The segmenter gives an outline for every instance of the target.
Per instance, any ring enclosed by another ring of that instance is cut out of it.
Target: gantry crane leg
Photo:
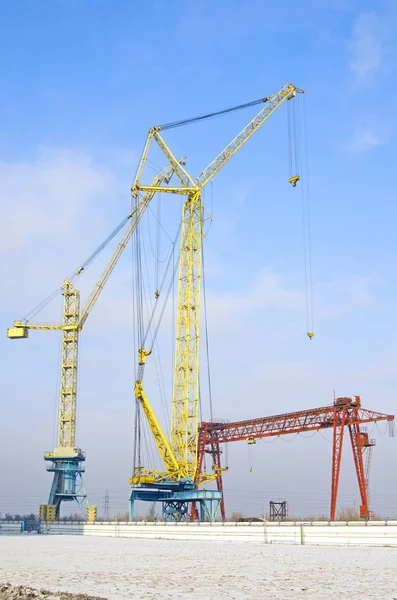
[[[358,422],[349,425],[349,431],[353,455],[357,477],[358,484],[361,498],[360,515],[361,518],[369,518],[369,511],[367,491],[367,482],[366,482],[362,448],[362,443],[359,423]]]
[[[198,437],[197,452],[198,460],[196,477],[198,477],[203,471],[205,453],[205,449],[207,442],[206,431],[201,429],[200,430]],[[200,518],[197,506],[195,502],[192,502],[190,508],[190,522],[198,521]]]
[[[346,409],[342,408],[340,411],[336,411],[334,416],[333,435],[332,469],[331,482],[331,497],[330,520],[334,521],[336,517],[336,507],[338,490],[343,443],[345,423],[346,419]]]
[[[202,429],[199,436],[198,451],[198,463],[197,476],[201,475],[203,471],[203,466],[205,453],[209,454],[212,458],[212,468],[216,474],[216,480],[217,490],[221,493],[220,512],[222,521],[226,521],[225,506],[223,491],[223,482],[222,473],[226,468],[222,468],[221,459],[221,448],[219,443],[211,443],[210,447],[206,449],[207,440],[205,434]],[[198,520],[199,516],[195,502],[191,504],[190,519],[192,521]]]
[[[216,477],[217,490],[222,493],[222,497],[220,505],[220,509],[222,521],[226,520],[224,499],[223,490],[222,468],[221,461],[221,449],[219,443],[217,444],[212,444],[211,446],[210,453],[212,457],[216,472],[217,478]]]

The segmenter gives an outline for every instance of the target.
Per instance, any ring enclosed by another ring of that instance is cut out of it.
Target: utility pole
[[[104,503],[104,520],[105,522],[109,522],[110,520],[109,507],[110,509],[110,497],[108,489],[107,488],[105,492]]]

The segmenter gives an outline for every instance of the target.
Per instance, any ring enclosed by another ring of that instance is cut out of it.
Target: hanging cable
[[[268,97],[253,101],[226,109],[209,113],[199,116],[178,121],[176,121],[157,126],[158,130],[166,130],[195,122],[222,115],[235,111],[246,108],[255,106],[261,104],[266,103],[269,99]]]
[[[173,270],[171,277],[170,282],[166,291],[166,295],[163,301],[159,316],[157,321],[155,324],[150,345],[150,349],[152,349],[158,333],[161,322],[171,290],[174,284],[174,279],[178,265],[178,261],[175,265],[174,254],[172,251],[169,258],[162,281],[159,288],[160,294],[161,294],[166,282],[166,278],[172,264]],[[150,329],[154,320],[159,304],[156,302],[144,334],[142,336],[142,342],[140,347],[145,346],[146,341],[150,332]],[[182,223],[180,223],[175,239],[173,243],[177,242],[181,232]]]
[[[312,255],[309,190],[308,175],[308,164],[306,114],[305,103],[305,99],[303,96],[303,111],[300,109],[301,97],[297,96],[294,102],[287,102],[288,139],[289,167],[289,182],[295,187],[302,174],[304,182],[301,186],[301,210],[302,238],[304,269],[305,309],[306,327],[307,335],[311,340],[314,335],[313,284],[312,267]],[[303,145],[303,158],[301,149]]]
[[[125,217],[119,224],[110,234],[94,251],[68,278],[68,280],[73,282],[80,275],[83,270],[86,270],[102,251],[114,238],[121,230],[126,224],[133,214],[131,213]]]
[[[157,207],[157,218],[158,224],[157,228],[156,247],[156,262],[155,267],[156,271],[155,274],[155,282],[156,290],[155,294],[158,293],[159,275],[159,261],[160,253],[161,237],[160,233],[161,231],[160,227],[161,219],[161,202],[162,194],[160,193],[157,199],[158,202]],[[156,296],[158,299],[158,295]]]
[[[204,324],[205,334],[206,352],[207,368],[208,384],[209,402],[210,416],[211,422],[213,419],[213,407],[212,396],[211,373],[210,365],[209,344],[208,330],[207,311],[206,283],[205,278],[205,265],[204,260],[203,245],[201,246],[202,256],[202,270],[203,288],[204,310]]]
[[[299,139],[300,131],[296,116],[299,97],[290,102],[290,99],[287,103],[287,123],[288,135],[289,175],[288,182],[292,184],[295,188],[300,178],[301,169],[300,160]]]
[[[201,387],[201,379],[199,374],[198,381],[198,393],[199,399],[198,397],[199,403],[199,422],[202,422],[203,420],[202,402]]]
[[[124,227],[132,216],[132,210],[107,237],[89,256],[86,260],[81,263],[79,267],[72,272],[66,279],[73,284],[83,271],[87,270],[88,268],[105,248]],[[25,322],[29,322],[51,302],[55,298],[63,292],[63,286],[57,288],[42,301],[26,314],[22,320]]]
[[[161,368],[161,354],[158,350],[157,339],[151,350],[153,354],[161,403],[165,422],[168,423],[167,415],[166,394],[162,395],[162,390],[160,373],[162,373]],[[145,244],[144,245],[144,249],[146,283],[145,294],[146,318],[150,323],[150,316],[153,314],[154,308],[153,304],[152,287],[149,277],[149,269],[146,258],[147,254]],[[151,324],[147,327],[151,330]]]
[[[169,428],[169,417],[167,412],[165,388],[161,365],[161,358],[157,341],[157,336],[171,290],[174,289],[175,275],[179,263],[175,261],[174,252],[175,244],[180,236],[182,224],[180,222],[175,238],[172,242],[163,276],[158,288],[162,298],[162,303],[154,302],[149,277],[149,266],[146,259],[145,243],[141,229],[135,239],[136,244],[135,259],[136,268],[135,311],[138,348],[144,348],[149,337],[150,343],[147,350],[154,353],[154,361],[164,419]],[[149,457],[151,449],[147,443],[145,430],[141,428],[146,426],[146,419],[136,418],[136,427],[140,427],[141,434],[136,433],[137,445],[145,444],[145,454],[154,461],[153,456]],[[136,379],[141,379],[143,375],[143,365],[137,365]],[[141,414],[140,402],[135,411]],[[171,280],[167,286],[168,278]],[[137,450],[134,455],[139,455]],[[143,324],[146,319],[147,325]]]
[[[137,246],[138,230],[140,226],[140,223],[138,223],[135,234],[132,239],[131,249],[132,281],[132,291],[133,295],[132,308],[133,326],[135,331],[137,329],[138,315],[138,296],[137,273],[137,268],[136,264],[137,256]],[[140,422],[140,414],[141,408],[140,403],[134,395],[134,405],[135,409],[134,418],[134,436],[133,459],[133,476],[135,476],[135,472],[137,468],[142,466],[141,461],[141,454],[140,433],[141,429]],[[135,365],[133,372],[137,373],[138,366],[135,363],[137,355],[137,340],[136,335],[133,335],[133,358]],[[136,207],[138,199],[134,199],[131,195],[131,209],[133,209],[134,203]]]
[[[304,149],[304,162],[306,189],[306,204],[307,224],[308,268],[309,290],[310,294],[309,298],[310,302],[310,307],[309,314],[311,327],[310,331],[314,332],[314,310],[313,287],[312,260],[311,224],[310,186],[309,175],[309,164],[308,149],[307,130],[306,107],[306,100],[303,96],[303,127]]]

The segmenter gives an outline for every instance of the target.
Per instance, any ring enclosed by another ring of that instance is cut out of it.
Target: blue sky
[[[365,407],[389,413],[395,412],[396,319],[395,238],[396,43],[397,5],[391,0],[370,1],[281,2],[273,6],[257,1],[111,3],[73,0],[21,2],[1,6],[0,179],[1,324],[3,331],[54,289],[129,211],[129,189],[149,126],[235,105],[274,93],[288,81],[305,90],[308,141],[315,314],[314,341],[306,337],[300,194],[287,185],[288,169],[286,111],[283,107],[215,179],[212,189],[214,221],[206,242],[207,285],[215,414],[224,418],[241,419],[325,405],[337,395],[361,394]],[[108,487],[114,510],[126,510],[132,455],[132,398],[131,253],[125,254],[89,320],[83,335],[81,356],[78,443],[88,453],[86,485],[98,505]],[[41,453],[51,447],[57,391],[58,340],[56,334],[32,333],[28,341],[12,343],[2,337],[1,394],[3,401],[1,455],[10,459],[1,462],[0,511],[30,509],[45,501],[50,484]],[[259,512],[267,500],[285,495],[294,514],[327,512],[331,458],[330,443],[317,435],[312,439],[278,440],[270,447],[258,443],[252,458],[243,443],[229,448],[230,469],[225,478],[228,511]],[[254,113],[247,111],[167,133],[166,138],[178,156],[188,155],[189,170],[196,176]],[[373,461],[372,498],[375,511],[397,514],[396,441],[385,437],[380,426]],[[347,446],[342,473],[341,504],[359,503]],[[104,256],[81,286],[83,299],[103,264]],[[55,303],[41,319],[59,318],[60,306]],[[165,372],[172,362],[169,352],[164,359]],[[247,465],[254,459],[253,476]]]

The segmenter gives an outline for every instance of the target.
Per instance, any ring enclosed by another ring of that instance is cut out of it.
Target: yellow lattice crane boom
[[[46,452],[44,458],[53,462],[54,478],[48,505],[56,505],[56,513],[58,517],[61,500],[76,500],[84,513],[86,512],[86,495],[82,482],[80,488],[76,488],[76,479],[83,470],[80,463],[85,460],[85,456],[80,449],[76,447],[76,411],[79,335],[99,296],[133,234],[141,218],[155,194],[154,190],[148,190],[143,195],[135,196],[135,206],[125,219],[126,227],[116,247],[81,312],[80,311],[80,294],[72,282],[84,271],[84,264],[78,268],[71,279],[65,280],[61,289],[63,297],[63,318],[61,324],[15,321],[14,326],[6,331],[9,339],[20,339],[28,337],[28,330],[62,331],[62,339],[57,445],[52,452]],[[168,184],[174,172],[173,166],[168,166],[155,176],[152,182],[153,187]]]
[[[167,511],[180,513],[187,510],[182,506],[189,501],[204,501],[205,493],[201,497],[188,490],[196,484],[202,485],[217,478],[215,473],[197,475],[197,461],[199,389],[200,292],[202,273],[202,236],[203,218],[202,189],[259,128],[284,101],[289,100],[302,91],[288,83],[276,94],[255,102],[263,102],[264,106],[246,126],[215,158],[194,181],[175,157],[159,132],[171,126],[159,126],[150,128],[132,188],[134,193],[153,191],[187,195],[183,208],[179,266],[175,355],[174,364],[171,424],[169,442],[163,431],[144,393],[142,381],[145,362],[150,350],[140,349],[140,367],[139,376],[135,389],[136,398],[141,403],[165,466],[166,471],[146,470],[139,464],[130,481],[132,485],[130,513],[133,517],[135,499],[162,500]],[[153,139],[157,143],[169,162],[180,182],[180,186],[151,186],[140,183]],[[176,490],[172,500],[164,500],[162,488]],[[141,491],[137,487],[156,487],[160,490],[158,494]]]

